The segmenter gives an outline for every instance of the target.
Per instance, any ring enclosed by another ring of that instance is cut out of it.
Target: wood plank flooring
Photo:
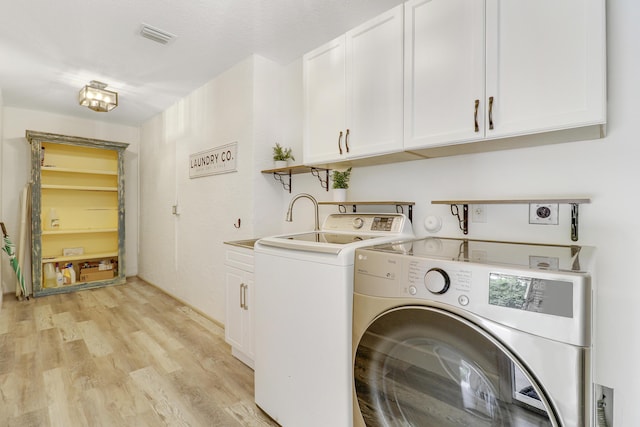
[[[232,356],[222,328],[161,291],[139,279],[129,279],[126,285],[110,287],[20,301],[6,294],[0,313],[0,426],[59,426],[64,427],[89,426],[278,426],[253,403],[253,371]]]

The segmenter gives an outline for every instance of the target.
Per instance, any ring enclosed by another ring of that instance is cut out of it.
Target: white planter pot
[[[333,194],[333,198],[334,202],[345,202],[347,199],[347,189],[334,189],[332,190]]]
[[[286,168],[288,166],[288,162],[286,161],[274,161],[274,168],[278,169],[282,168]]]

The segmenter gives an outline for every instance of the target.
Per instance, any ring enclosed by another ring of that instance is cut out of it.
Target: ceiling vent
[[[155,42],[165,45],[172,41],[176,37],[175,35],[155,27],[143,23],[141,29],[140,34],[144,37]]]

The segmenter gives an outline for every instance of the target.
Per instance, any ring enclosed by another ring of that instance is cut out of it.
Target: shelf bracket
[[[463,232],[464,236],[468,234],[469,225],[468,216],[468,210],[469,212],[468,204],[462,204],[463,209],[462,210],[462,218],[461,218],[458,206],[457,204],[451,204],[450,206],[451,214],[458,218],[459,227]]]
[[[288,173],[283,173],[273,172],[273,176],[275,180],[281,183],[284,189],[291,193],[292,182],[291,177],[291,171],[290,169]],[[285,177],[288,177],[288,182],[285,182]]]
[[[578,222],[579,216],[579,204],[575,203],[571,203],[571,240],[575,242],[576,241],[578,241],[578,228],[579,220]]]
[[[326,190],[327,191],[329,191],[329,170],[327,169],[320,169],[311,167],[311,174],[316,177],[317,177],[321,184],[322,188]],[[319,175],[321,171],[324,171],[326,175],[323,180],[323,177]]]
[[[343,214],[347,212],[347,205],[349,204],[338,204],[338,211]],[[357,204],[353,203],[355,204],[350,205],[352,206],[352,211],[353,213],[357,213]]]

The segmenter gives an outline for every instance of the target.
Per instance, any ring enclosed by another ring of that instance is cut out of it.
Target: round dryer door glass
[[[552,413],[542,390],[500,343],[472,323],[446,312],[426,307],[404,307],[387,312],[375,320],[366,331],[357,347],[354,370],[355,386],[360,413],[368,426],[413,426],[418,427],[475,426],[550,426],[558,424],[551,421]]]

